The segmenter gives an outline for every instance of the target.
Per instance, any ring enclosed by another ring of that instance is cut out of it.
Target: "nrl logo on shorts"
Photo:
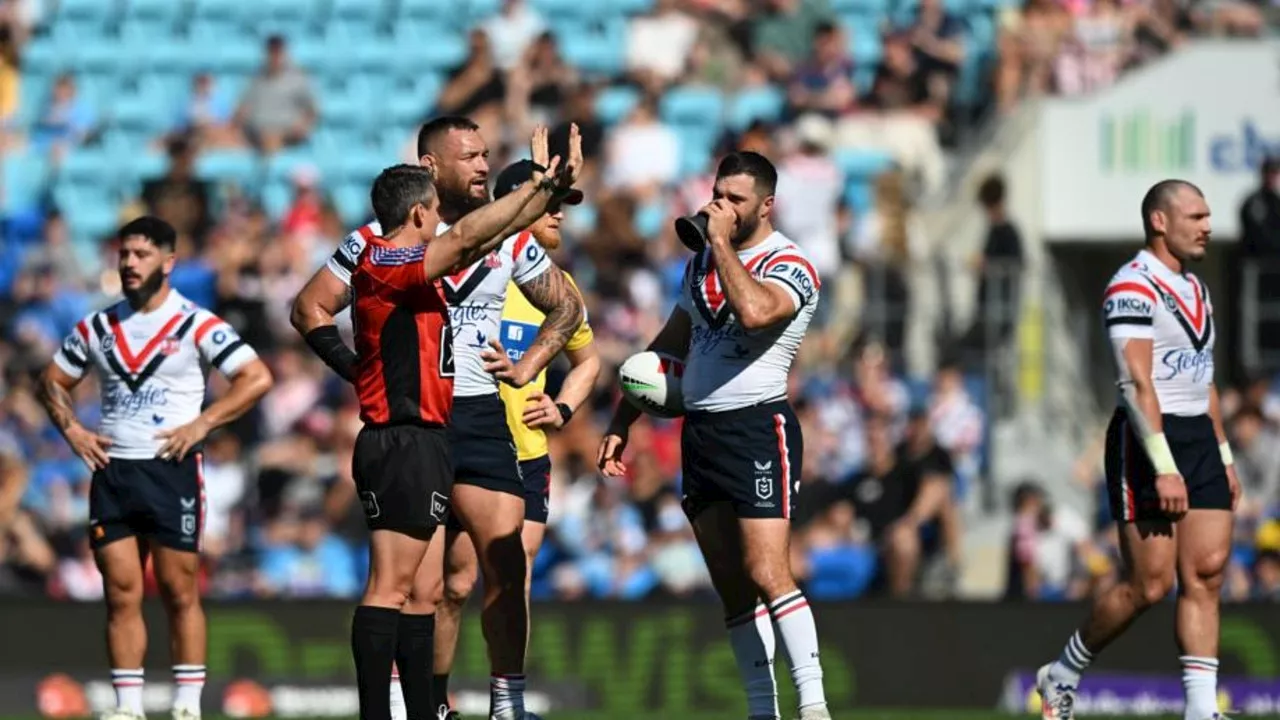
[[[375,494],[370,491],[365,491],[360,493],[360,498],[363,509],[367,518],[376,518],[380,516],[380,508]]]
[[[763,500],[767,500],[771,498],[773,493],[772,461],[762,463],[758,461],[754,462],[755,470],[755,491],[759,499]]]
[[[181,530],[184,535],[189,536],[194,535],[196,528],[196,518],[194,514],[183,514],[181,520]]]

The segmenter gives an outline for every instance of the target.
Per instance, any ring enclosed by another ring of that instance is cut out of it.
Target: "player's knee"
[[[795,582],[789,567],[786,563],[767,562],[765,563],[757,563],[748,569],[748,575],[755,586],[759,590],[759,594],[769,598],[779,597],[795,589]],[[754,598],[749,604],[754,604]]]
[[[158,581],[161,595],[166,607],[173,612],[185,611],[199,606],[199,594],[195,578],[184,577],[180,578],[170,578]]]
[[[1189,572],[1184,572],[1184,583],[1189,589],[1196,588],[1202,588],[1216,594],[1223,584],[1224,574],[1230,558],[1229,548],[1219,548],[1203,554],[1196,558],[1193,562]]]
[[[1139,577],[1133,581],[1135,598],[1140,607],[1145,607],[1156,604],[1168,596],[1174,586],[1172,573],[1167,575],[1155,575]]]
[[[366,604],[384,607],[403,608],[412,593],[414,581],[414,572],[381,572],[375,568],[370,571],[365,593],[362,602]]]
[[[105,598],[109,613],[113,615],[140,612],[143,600],[143,584],[141,579],[117,579],[106,580],[105,587]]]
[[[471,566],[448,575],[442,584],[443,602],[451,605],[458,606],[464,605],[474,590],[477,579],[475,566]]]

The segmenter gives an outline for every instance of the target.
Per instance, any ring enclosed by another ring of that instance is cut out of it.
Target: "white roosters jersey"
[[[678,305],[691,317],[692,334],[682,382],[685,408],[691,410],[720,412],[786,399],[789,370],[813,316],[819,295],[820,280],[806,254],[794,243],[778,232],[774,232],[764,242],[738,253],[739,259],[755,279],[782,287],[791,298],[794,308],[793,317],[770,328],[754,331],[744,329],[731,309],[709,247],[698,253],[686,266]]]
[[[498,381],[484,370],[480,353],[489,347],[489,339],[500,337],[501,317],[509,281],[521,286],[552,268],[550,258],[528,231],[508,238],[494,251],[468,268],[441,280],[450,313],[455,364],[454,397],[484,396],[498,392]],[[327,263],[328,270],[350,287],[350,273],[364,247],[366,233],[381,234],[378,223],[371,223],[348,235]],[[451,225],[439,223],[437,235],[447,231]]]
[[[1215,334],[1212,306],[1207,288],[1192,273],[1175,273],[1148,251],[1143,250],[1115,274],[1107,287],[1103,305],[1105,324],[1115,352],[1119,378],[1116,386],[1122,392],[1132,380],[1122,354],[1126,339],[1149,339],[1153,341],[1152,379],[1162,414],[1196,416],[1208,413],[1210,391],[1214,378],[1214,350]]]
[[[63,342],[52,361],[71,377],[81,378],[91,365],[99,373],[102,407],[99,433],[113,440],[107,455],[123,459],[152,459],[164,442],[154,437],[161,431],[176,428],[195,420],[201,413],[206,389],[205,363],[230,376],[258,356],[226,322],[172,290],[160,307],[148,313],[134,312],[124,300],[79,322]]]

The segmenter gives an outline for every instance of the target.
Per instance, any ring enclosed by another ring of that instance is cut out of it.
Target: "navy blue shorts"
[[[802,469],[803,441],[799,423],[787,402],[776,402],[730,411],[713,413],[693,411],[686,414],[681,439],[683,478],[683,508],[691,520],[714,502],[730,502],[740,518],[790,518],[794,510]]]
[[[157,458],[139,459],[112,458],[105,467],[92,474],[89,497],[89,535],[92,548],[97,548],[130,536],[140,537],[176,550],[199,552],[205,509],[201,452],[187,454],[183,461],[163,460]]]
[[[524,480],[525,514],[525,521],[546,524],[549,516],[549,505],[552,462],[548,454],[528,460],[520,461],[520,469]]]
[[[472,485],[525,498],[525,489],[513,437],[508,426],[504,406],[498,393],[490,395],[455,398],[449,428],[453,454],[455,485]],[[452,512],[447,526],[454,530],[462,528]]]
[[[1107,430],[1105,453],[1106,480],[1112,518],[1120,523],[1144,520],[1168,519],[1160,509],[1154,468],[1128,417],[1127,411],[1122,408],[1116,411]],[[1163,430],[1176,464],[1186,485],[1189,508],[1231,510],[1230,489],[1211,418],[1207,415],[1189,417],[1162,415]]]

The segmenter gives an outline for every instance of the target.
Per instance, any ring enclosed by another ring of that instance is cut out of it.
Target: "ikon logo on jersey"
[[[1108,314],[1115,312],[1129,313],[1144,316],[1148,316],[1153,312],[1153,308],[1150,302],[1128,297],[1108,299],[1104,306],[1104,311]]]

